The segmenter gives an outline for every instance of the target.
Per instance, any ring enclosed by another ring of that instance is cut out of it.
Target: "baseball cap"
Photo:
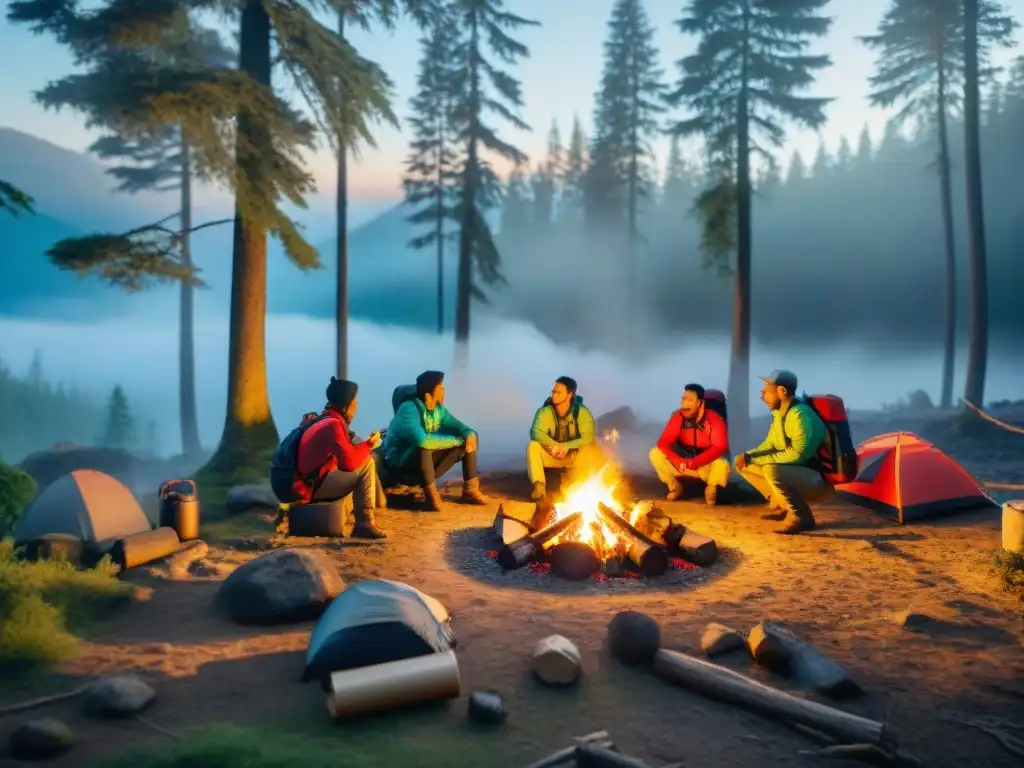
[[[772,385],[785,387],[790,394],[795,394],[798,384],[798,380],[796,374],[788,370],[782,369],[775,369],[767,377],[761,377],[762,381]]]

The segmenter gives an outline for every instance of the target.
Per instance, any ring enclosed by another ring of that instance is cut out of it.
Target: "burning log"
[[[497,561],[506,570],[517,569],[538,558],[543,551],[544,545],[551,541],[561,534],[582,523],[582,512],[575,512],[560,520],[556,521],[532,534],[526,535],[511,543],[504,546],[499,552]]]
[[[804,726],[829,735],[844,743],[863,743],[895,747],[895,741],[883,723],[871,720],[809,700],[802,699],[753,680],[729,669],[667,649],[659,649],[655,655],[654,667],[656,671],[676,682],[704,695],[723,701],[740,705],[793,724]]]
[[[557,520],[557,514],[554,506],[546,501],[541,501],[536,504],[530,525],[531,531],[539,531],[556,522]]]
[[[530,534],[530,530],[527,524],[516,518],[510,516],[505,513],[503,505],[499,505],[498,511],[493,524],[493,530],[496,536],[501,543],[506,545]]]
[[[679,526],[683,530],[678,538],[675,545],[684,559],[700,567],[707,567],[714,563],[718,555],[717,544],[713,539],[690,529]]]
[[[568,541],[555,544],[548,553],[552,571],[561,577],[570,580],[582,580],[591,576],[601,568],[601,562],[593,547],[589,544],[581,541]]]
[[[668,568],[668,556],[664,549],[645,536],[611,508],[599,502],[598,507],[598,515],[607,526],[618,533],[621,538],[625,539],[628,547],[627,554],[629,559],[645,577],[656,577],[665,573]]]

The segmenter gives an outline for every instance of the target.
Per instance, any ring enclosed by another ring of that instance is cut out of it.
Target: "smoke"
[[[578,379],[581,394],[596,416],[627,404],[645,421],[662,422],[677,405],[683,384],[693,381],[724,390],[727,381],[729,354],[728,339],[678,339],[664,341],[664,353],[633,365],[609,355],[556,345],[528,324],[480,319],[472,334],[469,369],[462,373],[452,372],[453,338],[356,322],[350,325],[350,378],[360,383],[360,409],[354,428],[363,435],[386,424],[391,415],[390,399],[394,386],[412,382],[423,369],[447,370],[448,405],[459,417],[481,430],[482,462],[489,467],[520,464],[533,412],[548,395],[553,379],[564,374]],[[114,384],[121,384],[141,412],[138,419],[156,418],[167,453],[178,450],[178,407],[177,322],[135,319],[97,324],[0,320],[0,356],[6,366],[18,373],[26,371],[36,350],[41,354],[45,376],[104,398]],[[781,366],[798,372],[802,390],[840,394],[852,409],[871,409],[896,400],[920,386],[936,398],[941,369],[939,358],[898,355],[852,347],[797,351],[754,346],[751,372],[756,375]],[[274,418],[282,433],[297,423],[303,413],[323,407],[325,387],[334,368],[335,330],[330,322],[294,316],[270,316],[267,323],[268,380]],[[196,364],[201,438],[211,448],[219,438],[225,412],[228,327],[225,317],[199,316],[196,325]],[[994,344],[992,349],[987,388],[990,400],[1022,396],[1011,349]],[[752,413],[761,413],[755,401]]]

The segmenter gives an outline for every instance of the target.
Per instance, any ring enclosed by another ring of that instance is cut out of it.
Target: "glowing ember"
[[[637,503],[626,509],[615,494],[621,483],[616,468],[609,463],[595,474],[571,487],[564,494],[564,500],[554,505],[555,520],[561,520],[577,512],[582,512],[582,523],[563,533],[550,542],[549,547],[564,541],[578,541],[590,545],[602,559],[612,556],[620,543],[620,535],[607,526],[598,514],[598,504],[603,504],[616,512],[634,526],[644,509]]]

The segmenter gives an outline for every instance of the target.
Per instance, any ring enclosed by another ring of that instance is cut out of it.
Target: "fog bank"
[[[459,417],[480,429],[488,465],[519,459],[533,412],[548,394],[552,380],[559,375],[573,375],[596,416],[626,403],[643,418],[661,421],[676,406],[684,383],[691,381],[725,389],[730,352],[727,338],[665,342],[666,353],[643,364],[627,364],[605,353],[585,353],[553,343],[527,323],[479,322],[472,337],[469,369],[463,374],[448,373],[449,406]],[[178,450],[177,322],[155,321],[110,322],[92,325],[0,319],[0,360],[17,374],[27,370],[35,350],[40,352],[47,378],[105,397],[114,384],[121,384],[146,418],[157,417],[165,452]],[[855,347],[788,350],[758,346],[752,352],[752,372],[755,376],[783,366],[797,372],[803,390],[840,394],[853,409],[870,409],[895,401],[920,387],[937,400],[942,362],[936,357],[917,357]],[[452,370],[453,345],[451,337],[354,322],[350,326],[350,377],[360,383],[360,410],[354,427],[361,434],[385,426],[391,414],[390,399],[394,386],[410,382],[424,369]],[[292,427],[304,412],[322,407],[325,387],[334,366],[334,327],[330,322],[294,316],[270,316],[267,325],[268,377],[273,414],[280,432]],[[200,427],[204,445],[213,447],[219,437],[225,413],[228,327],[224,317],[198,317],[196,325],[196,358]],[[1005,345],[992,345],[987,390],[988,400],[1024,397],[1019,377],[1020,358]],[[964,355],[960,356],[956,389],[962,389]],[[754,415],[763,407],[754,400]]]

